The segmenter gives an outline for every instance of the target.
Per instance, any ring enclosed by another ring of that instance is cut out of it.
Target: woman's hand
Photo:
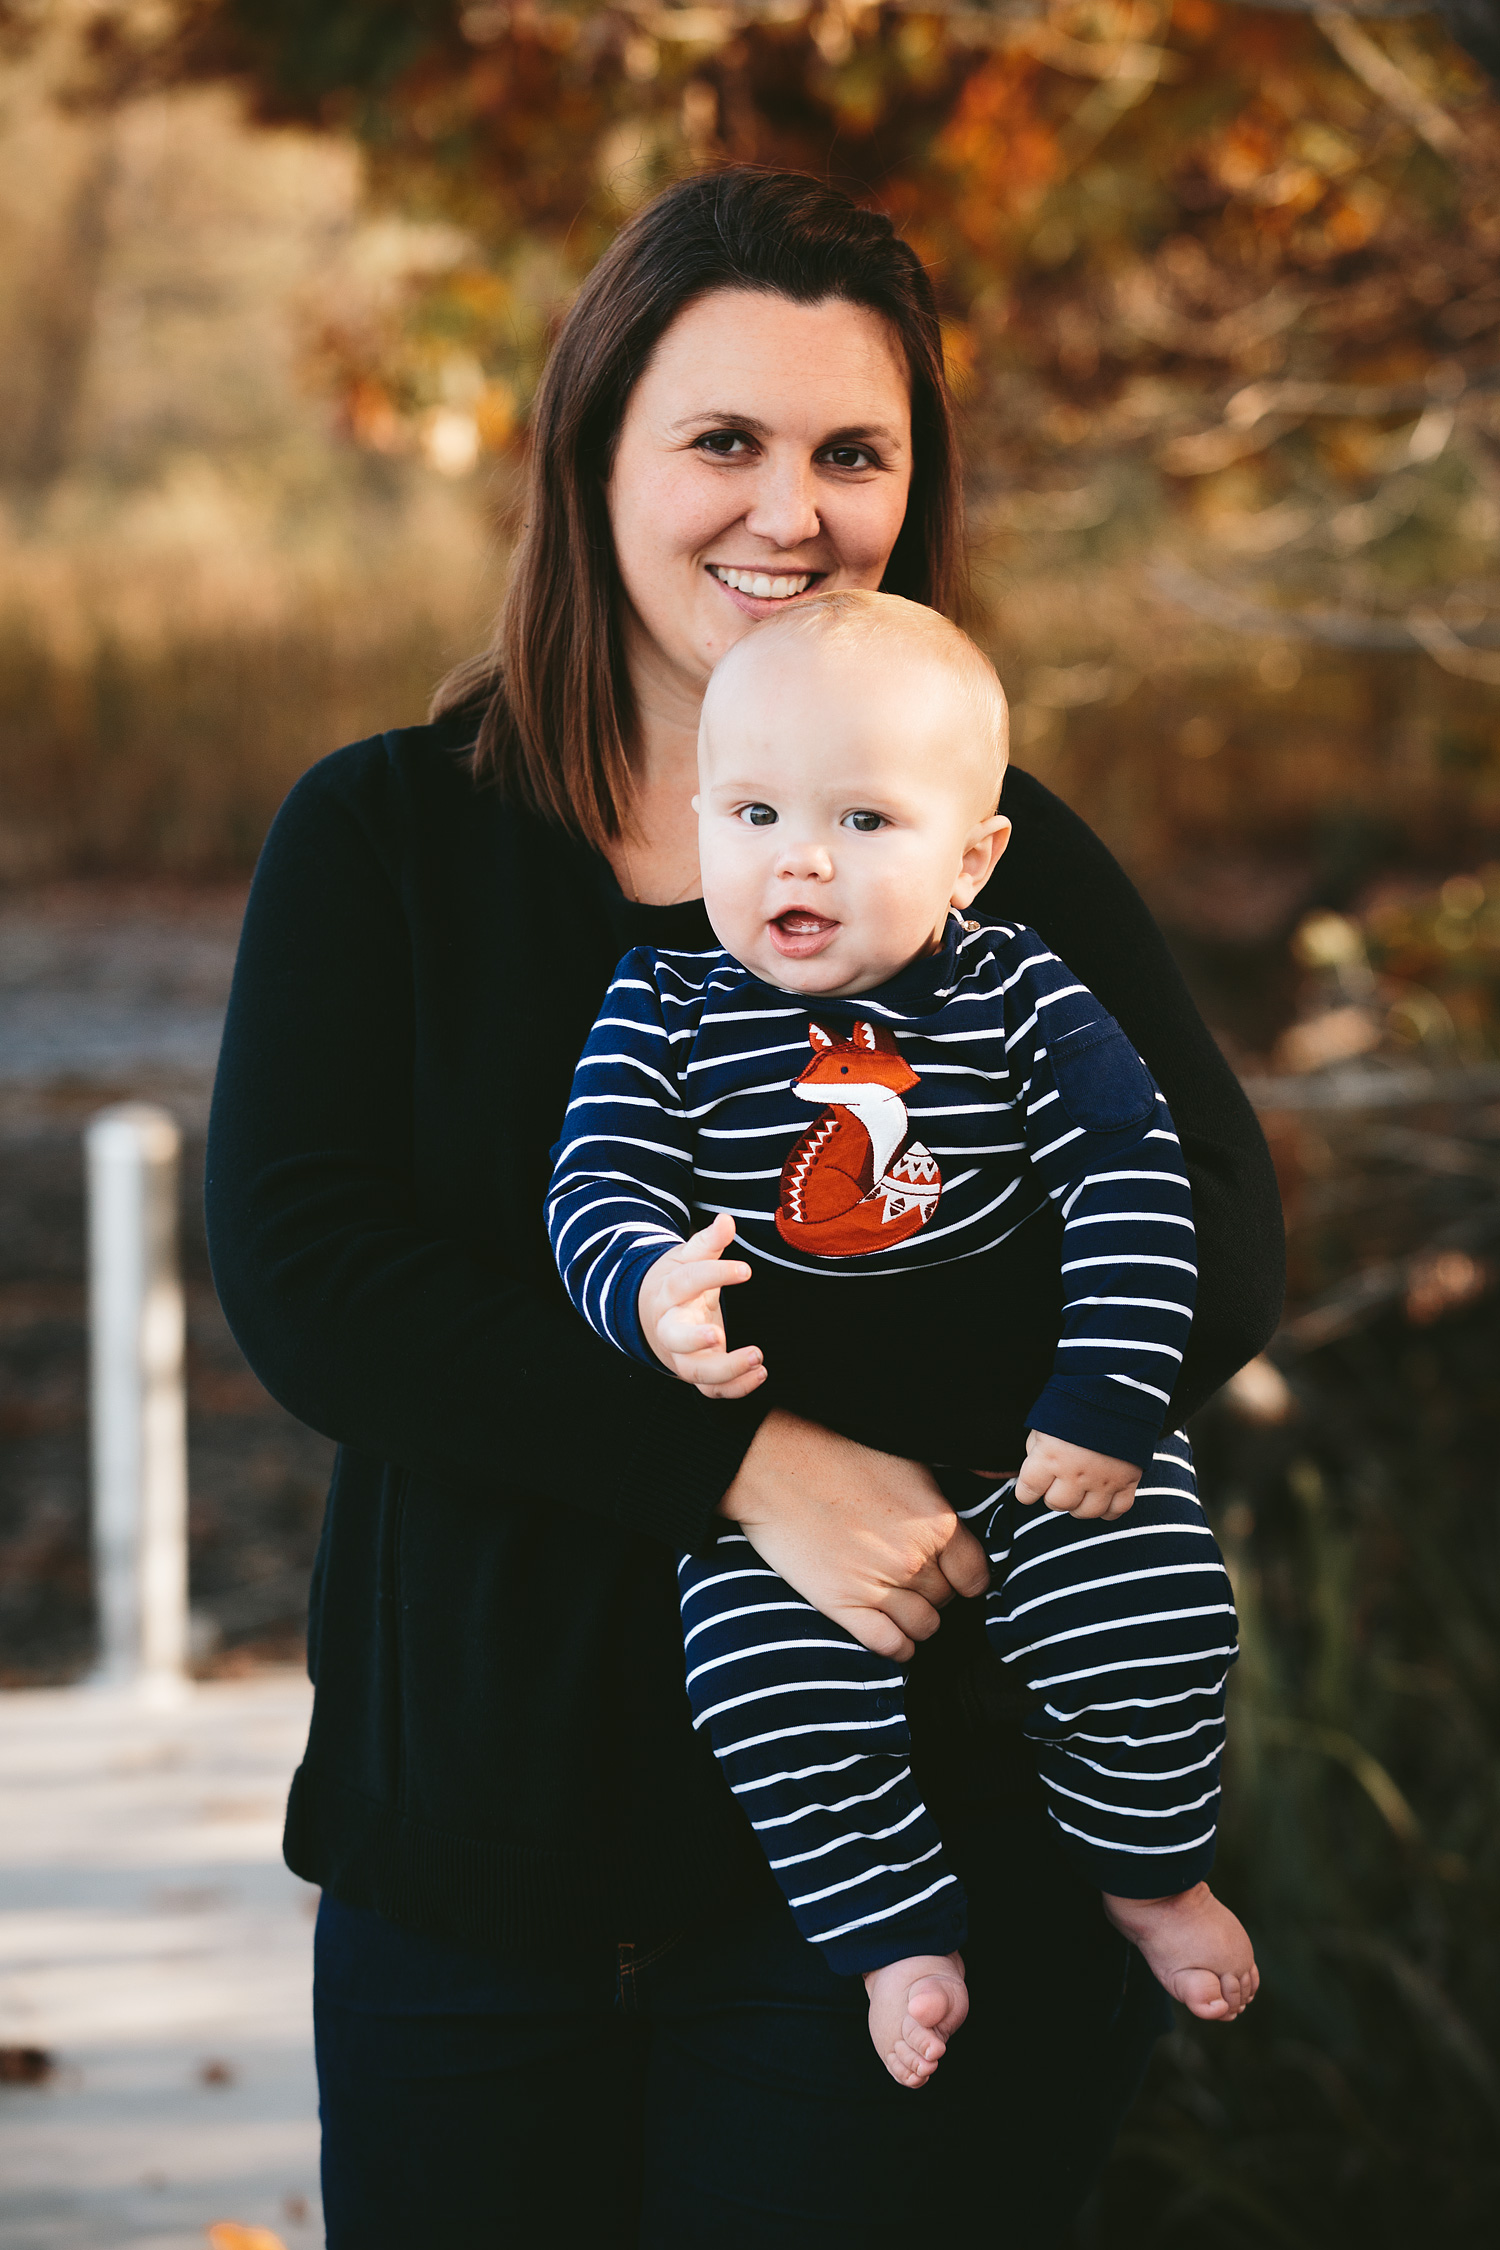
[[[874,1451],[780,1409],[765,1418],[717,1512],[739,1525],[763,1559],[803,1597],[875,1653],[903,1663],[938,1629],[940,1609],[956,1592],[977,1597],[989,1586],[989,1567],[984,1551],[943,1497],[929,1469],[911,1461]]]

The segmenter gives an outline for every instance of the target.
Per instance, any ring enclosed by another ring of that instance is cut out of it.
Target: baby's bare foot
[[[1138,1947],[1158,1982],[1201,2019],[1229,2022],[1239,2015],[1255,1996],[1260,1981],[1249,1936],[1236,1916],[1202,1882],[1182,1894],[1151,1900],[1126,1899],[1104,1894],[1104,1911],[1115,1927]]]
[[[864,1975],[869,2002],[869,2030],[878,2054],[898,2084],[914,2089],[922,2087],[936,2070],[951,2037],[965,2021],[969,2004],[962,1957],[955,1954],[947,1956],[917,1956],[898,1961]]]

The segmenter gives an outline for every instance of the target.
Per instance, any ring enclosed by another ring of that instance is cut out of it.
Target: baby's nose
[[[792,841],[784,847],[778,863],[778,874],[788,879],[825,881],[831,879],[833,872],[831,855],[825,846],[813,840]]]

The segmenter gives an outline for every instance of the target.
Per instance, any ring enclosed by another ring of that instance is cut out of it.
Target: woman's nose
[[[747,531],[786,553],[820,536],[821,526],[810,462],[798,459],[767,462],[757,478],[752,503],[744,519]]]

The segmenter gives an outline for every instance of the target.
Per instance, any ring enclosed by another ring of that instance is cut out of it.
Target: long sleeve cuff
[[[1115,1386],[1110,1386],[1111,1397],[1102,1399],[1094,1390],[1074,1389],[1055,1380],[1047,1385],[1025,1417],[1028,1428],[1110,1457],[1133,1463],[1144,1471],[1149,1466],[1162,1429],[1164,1410],[1144,1393],[1139,1394],[1147,1415],[1124,1410],[1114,1403],[1119,1394]]]
[[[955,1880],[915,1914],[901,1916],[818,1945],[830,1967],[839,1975],[862,1975],[897,1961],[923,1955],[945,1955],[958,1951],[967,1940],[967,1900],[962,1888]]]
[[[645,1366],[675,1381],[647,1343],[639,1318],[638,1301],[641,1284],[650,1268],[667,1252],[661,1239],[651,1238],[623,1255],[615,1266],[608,1285],[608,1317],[613,1333],[621,1348]]]
[[[1132,1852],[1093,1842],[1076,1834],[1054,1809],[1048,1811],[1058,1831],[1066,1856],[1091,1885],[1114,1897],[1138,1899],[1164,1898],[1177,1895],[1207,1878],[1215,1860],[1217,1833],[1214,1823],[1195,1843],[1169,1852]]]

